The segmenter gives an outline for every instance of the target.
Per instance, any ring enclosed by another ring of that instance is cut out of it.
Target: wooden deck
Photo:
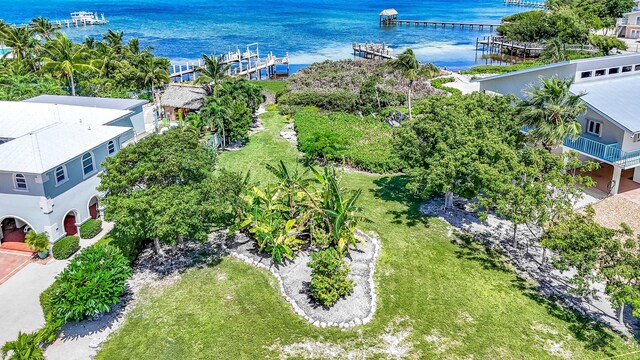
[[[393,18],[395,19],[383,19],[380,24],[389,26],[394,25],[411,25],[436,28],[444,28],[457,29],[455,28],[464,29],[468,29],[475,30],[473,29],[483,30],[487,29],[492,31],[501,25],[496,23],[488,23],[466,22],[453,22],[443,21],[421,20],[402,20]]]
[[[499,36],[486,36],[482,39],[477,39],[475,47],[483,52],[509,54],[507,55],[522,57],[536,57],[540,55],[546,44],[542,43],[512,41]],[[598,49],[589,44],[567,44],[563,46],[565,51],[580,51],[597,53]]]
[[[548,8],[544,2],[527,1],[521,0],[504,0],[504,4],[507,5],[511,5],[529,7],[544,9]]]
[[[383,43],[382,44],[370,43],[353,43],[352,46],[354,57],[361,57],[367,59],[383,59],[387,60],[396,58],[393,54],[393,50]]]

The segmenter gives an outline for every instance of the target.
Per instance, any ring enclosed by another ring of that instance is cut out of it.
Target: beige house
[[[616,35],[619,37],[634,39],[640,38],[640,10],[637,6],[631,12],[623,14],[622,18],[618,20],[616,28]]]

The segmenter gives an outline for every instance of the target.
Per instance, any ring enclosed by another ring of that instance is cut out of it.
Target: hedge
[[[78,250],[80,249],[78,236],[68,236],[58,241],[54,244],[52,249],[52,253],[55,259],[67,259]]]
[[[456,81],[454,77],[440,77],[442,78],[437,78],[432,80],[431,82],[431,86],[437,89],[443,90],[448,92],[452,94],[462,94],[462,92],[458,89],[446,86],[444,86],[444,84]]]
[[[54,309],[52,304],[51,299],[52,294],[56,291],[59,286],[57,279],[56,281],[41,293],[39,297],[40,305],[42,309],[43,313],[46,318],[54,314]]]
[[[95,237],[101,232],[102,228],[102,224],[101,220],[95,219],[90,219],[80,226],[80,237],[83,239],[90,239]]]

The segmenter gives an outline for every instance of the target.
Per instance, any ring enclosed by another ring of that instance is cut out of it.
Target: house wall
[[[540,78],[549,78],[555,76],[563,79],[568,78],[573,79],[575,75],[575,64],[568,64],[566,65],[540,69],[535,71],[531,71],[519,74],[510,74],[510,76],[500,77],[493,79],[487,79],[480,82],[480,90],[494,92],[505,95],[510,94],[522,99],[525,98],[524,91],[533,86],[538,86],[540,83]]]
[[[23,173],[27,182],[27,191],[21,190],[16,190],[15,186],[14,177],[16,173],[12,172],[6,172],[0,171],[0,194],[15,194],[29,196],[40,196],[44,195],[43,182],[43,177],[38,175]],[[2,203],[0,201],[0,208],[2,207]]]
[[[71,191],[67,191],[54,198],[46,198],[42,196],[32,196],[13,194],[0,194],[0,220],[9,217],[17,217],[25,221],[37,232],[46,232],[49,236],[50,241],[54,242],[66,235],[64,231],[64,219],[69,212],[73,211],[76,215],[76,223],[80,224],[90,219],[89,209],[88,208],[91,198],[98,195],[96,188],[100,184],[100,179],[95,175],[75,186]]]
[[[582,128],[582,136],[606,144],[611,144],[616,143],[621,147],[626,133],[619,127],[592,110],[588,109],[586,114],[582,116],[578,119]],[[587,133],[587,120],[594,120],[602,123],[601,130],[601,137]]]

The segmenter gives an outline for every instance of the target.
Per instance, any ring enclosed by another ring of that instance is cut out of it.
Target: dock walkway
[[[382,44],[370,43],[353,43],[352,46],[354,57],[361,57],[367,59],[387,59],[387,60],[396,58],[393,54],[393,50],[383,43]]]

